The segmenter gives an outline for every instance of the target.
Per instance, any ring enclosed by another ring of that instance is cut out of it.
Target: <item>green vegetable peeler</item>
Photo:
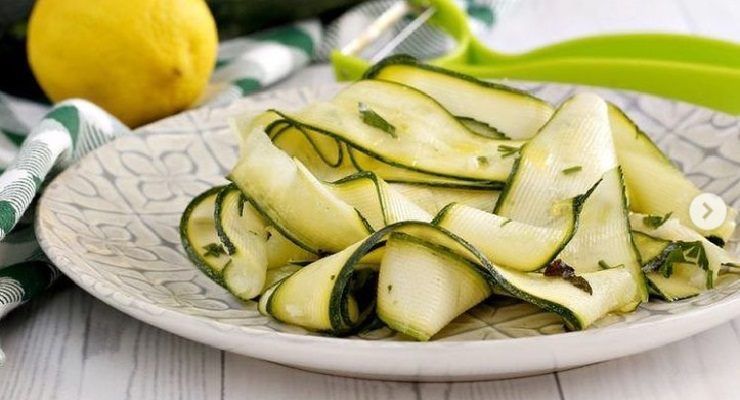
[[[418,11],[419,17],[408,26],[413,29],[427,21],[440,29],[456,41],[456,46],[450,53],[429,61],[433,64],[481,78],[507,78],[524,80],[572,83],[636,90],[698,104],[736,115],[740,114],[740,44],[680,34],[628,34],[595,36],[567,41],[520,54],[503,54],[487,48],[471,34],[465,13],[450,0],[410,0],[398,3],[381,16],[362,38],[357,39],[342,51],[333,51],[331,58],[338,80],[357,80],[369,66],[369,62],[355,55],[369,42],[379,38],[382,28],[398,21],[410,11]],[[389,45],[396,45],[412,32],[405,28]],[[386,46],[380,51],[389,53],[393,49]]]

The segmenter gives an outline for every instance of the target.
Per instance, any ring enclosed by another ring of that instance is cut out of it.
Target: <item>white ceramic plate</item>
[[[196,269],[188,260],[180,244],[178,225],[181,212],[192,197],[212,186],[224,182],[223,177],[237,160],[237,147],[226,124],[229,117],[254,113],[269,107],[293,109],[334,94],[339,86],[269,92],[236,102],[224,108],[194,110],[153,124],[133,135],[105,145],[56,178],[45,191],[39,205],[36,230],[42,246],[52,261],[81,287],[107,303],[139,319],[182,336],[230,351],[301,368],[341,375],[400,380],[470,380],[527,375],[574,367],[640,352],[692,335],[740,315],[740,279],[731,276],[721,281],[718,288],[700,296],[675,303],[650,302],[628,316],[609,316],[587,331],[563,333],[559,318],[526,304],[484,303],[457,319],[430,343],[404,342],[385,329],[350,338],[325,337],[281,324],[258,314],[255,302],[240,303]],[[740,204],[740,120],[705,109],[638,94],[598,89],[597,93],[621,106],[698,185],[725,198],[736,209]],[[557,104],[579,88],[561,85],[524,85],[538,95]],[[737,237],[730,243],[731,251],[738,251]]]

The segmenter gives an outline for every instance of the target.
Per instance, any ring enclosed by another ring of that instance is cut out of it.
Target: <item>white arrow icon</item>
[[[727,214],[727,207],[722,199],[717,195],[710,193],[702,193],[694,198],[691,203],[689,209],[689,214],[691,218],[691,222],[697,227],[703,230],[712,230],[721,226],[725,221]]]

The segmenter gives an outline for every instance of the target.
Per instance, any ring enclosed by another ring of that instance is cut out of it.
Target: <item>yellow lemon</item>
[[[84,98],[97,104],[131,126],[137,126],[173,114],[190,106],[201,94],[207,83],[214,66],[218,41],[214,20],[204,0],[38,0],[32,12],[28,32],[28,58],[35,76],[48,97],[55,102],[74,97]]]

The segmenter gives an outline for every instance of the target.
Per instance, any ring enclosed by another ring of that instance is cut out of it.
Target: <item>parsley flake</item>
[[[203,254],[204,257],[219,257],[220,255],[224,255],[227,253],[226,252],[223,247],[219,244],[215,243],[211,243],[204,246],[203,247],[204,250],[206,250]]]
[[[648,215],[643,218],[643,223],[647,226],[653,229],[656,229],[663,225],[671,216],[673,212],[669,212],[663,216],[653,215]]]
[[[387,133],[391,136],[397,138],[396,132],[396,128],[386,120],[374,111],[368,106],[364,103],[360,102],[359,101],[358,106],[359,113],[363,122],[367,125],[377,128]]]

